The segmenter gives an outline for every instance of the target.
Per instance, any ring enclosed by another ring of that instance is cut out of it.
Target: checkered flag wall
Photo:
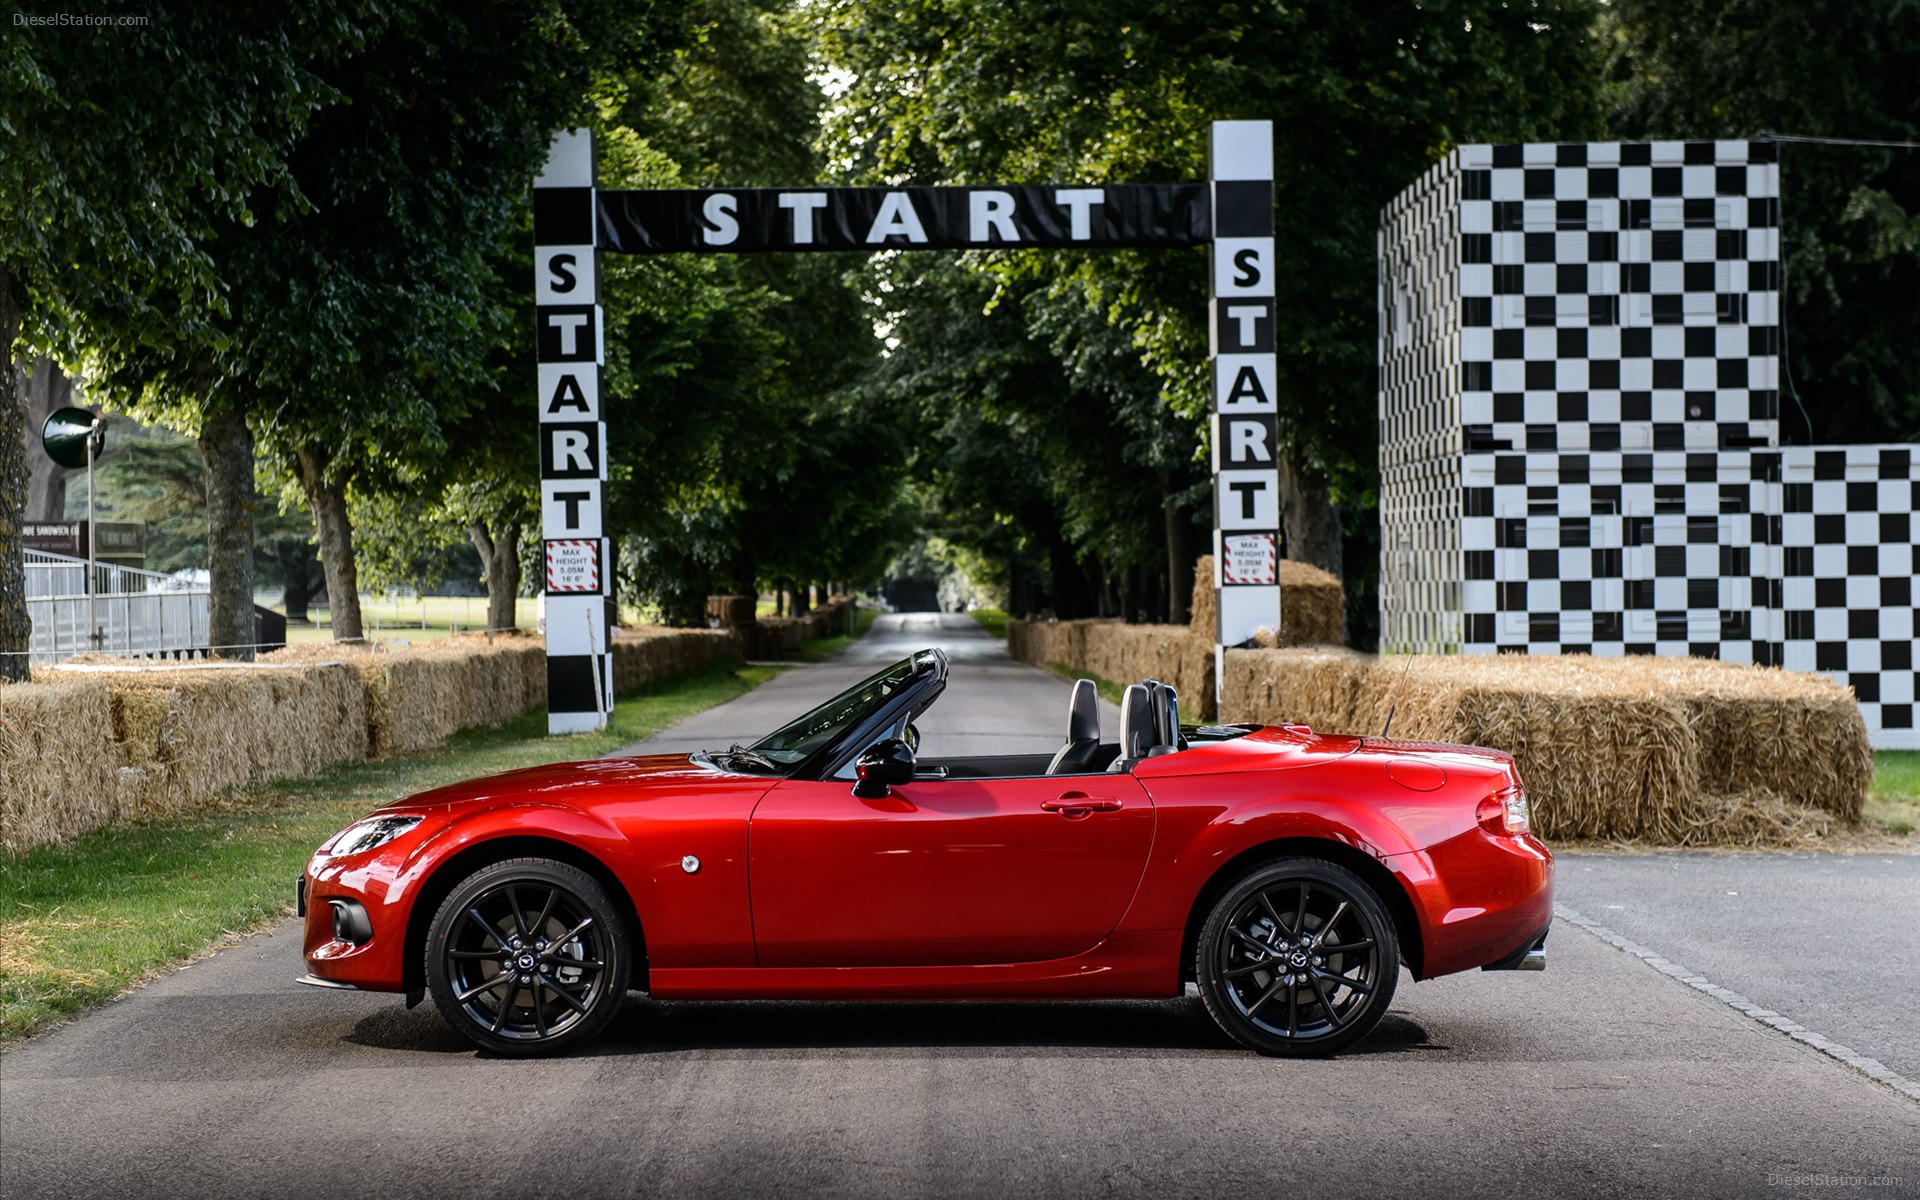
[[[1915,447],[1780,448],[1780,216],[1776,147],[1761,141],[1460,147],[1383,210],[1380,237],[1380,308],[1383,646],[1485,653],[1687,654],[1824,672],[1855,689],[1877,746],[1920,746],[1914,723],[1914,513],[1920,501]]]

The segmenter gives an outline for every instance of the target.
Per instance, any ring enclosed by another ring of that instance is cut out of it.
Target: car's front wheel
[[[1375,892],[1353,872],[1325,860],[1294,858],[1260,864],[1220,893],[1201,928],[1196,944],[1195,976],[1202,999],[1215,1022],[1235,1040],[1264,1054],[1316,1057],[1341,1051],[1369,1033],[1386,1012],[1397,982],[1399,959],[1392,920]]]
[[[429,930],[425,964],[429,988],[441,1013],[458,1031],[483,1048],[512,1056],[551,1053],[582,1045],[600,1033],[622,1005],[630,973],[631,939],[619,912],[596,879],[572,865],[548,859],[519,858],[481,868],[459,884],[443,903]]]

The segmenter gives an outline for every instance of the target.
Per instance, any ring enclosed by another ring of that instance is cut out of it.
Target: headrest
[[[1146,757],[1154,744],[1156,723],[1151,694],[1146,686],[1139,684],[1126,686],[1121,705],[1120,760],[1124,761]]]
[[[1176,690],[1169,685],[1152,679],[1145,681],[1154,717],[1153,749],[1169,752],[1178,747],[1179,737],[1178,699]]]
[[[1069,725],[1068,738],[1069,742],[1088,741],[1096,742],[1100,739],[1099,718],[1099,699],[1097,687],[1091,679],[1080,679],[1074,683],[1070,698]]]

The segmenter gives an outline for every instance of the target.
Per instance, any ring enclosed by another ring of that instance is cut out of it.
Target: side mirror
[[[910,782],[914,776],[916,762],[913,749],[902,739],[885,739],[868,748],[856,759],[855,770],[858,781],[852,789],[855,796],[864,799],[881,799],[891,795],[891,786]]]

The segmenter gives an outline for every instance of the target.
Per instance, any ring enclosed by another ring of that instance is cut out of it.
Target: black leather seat
[[[1091,772],[1100,747],[1098,692],[1093,680],[1077,680],[1070,696],[1069,727],[1066,741],[1051,761],[1046,774],[1071,774]]]
[[[1147,756],[1155,744],[1156,724],[1152,694],[1144,684],[1132,684],[1124,689],[1121,706],[1120,754],[1110,766],[1109,771],[1122,772],[1128,770],[1134,762]]]

